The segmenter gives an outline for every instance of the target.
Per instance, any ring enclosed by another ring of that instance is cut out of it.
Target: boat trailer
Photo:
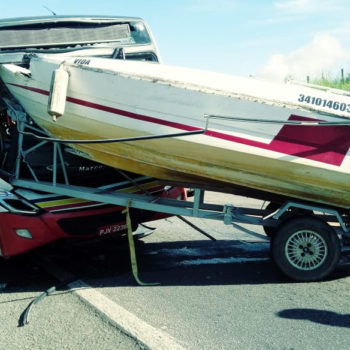
[[[138,276],[135,248],[133,239],[129,209],[134,208],[157,212],[181,217],[198,218],[220,221],[227,225],[239,223],[263,226],[266,236],[258,235],[270,240],[272,258],[283,273],[296,281],[311,281],[323,279],[334,270],[340,259],[341,252],[346,249],[344,242],[350,238],[348,214],[337,209],[317,204],[288,200],[283,203],[272,202],[264,209],[258,209],[239,207],[232,204],[220,205],[205,202],[205,189],[194,189],[194,196],[193,201],[188,201],[156,197],[147,193],[139,194],[134,194],[111,191],[105,188],[96,188],[80,186],[70,184],[61,150],[62,140],[52,139],[30,121],[27,116],[21,109],[13,108],[13,104],[7,103],[9,116],[18,129],[18,153],[13,176],[10,182],[12,186],[109,204],[125,207],[128,229],[128,235],[133,274],[137,282],[143,285]],[[49,142],[53,142],[52,165],[52,181],[41,181],[27,162],[28,155]],[[29,149],[24,149],[23,140],[27,133],[37,136],[38,142]],[[24,161],[32,175],[32,179],[21,178],[21,167]],[[188,136],[185,132],[180,135],[157,135],[161,137]],[[60,184],[57,179],[60,171],[64,181]],[[120,140],[110,140],[107,142],[117,142]]]

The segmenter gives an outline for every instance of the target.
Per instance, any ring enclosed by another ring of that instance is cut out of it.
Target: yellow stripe
[[[36,203],[36,205],[42,208],[59,206],[66,205],[82,203],[87,202],[89,201],[77,198],[68,198],[66,199],[60,199],[62,200],[44,202],[40,203]]]

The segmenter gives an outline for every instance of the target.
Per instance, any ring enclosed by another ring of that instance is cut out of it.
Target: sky
[[[270,79],[283,80],[287,78],[305,81],[307,76],[311,78],[330,77],[340,77],[340,70],[344,68],[345,76],[350,75],[350,0],[161,0],[135,0],[131,1],[111,0],[30,0],[0,0],[1,7],[0,18],[14,17],[51,15],[45,6],[59,15],[108,15],[141,17],[148,23],[157,42],[163,63],[202,69],[243,76],[259,76]]]

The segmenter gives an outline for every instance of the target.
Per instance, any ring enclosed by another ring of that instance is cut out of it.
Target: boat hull
[[[65,114],[54,123],[47,112],[50,79],[53,71],[61,62],[48,59],[37,59],[32,61],[30,69],[31,75],[13,74],[14,66],[1,68],[0,74],[13,95],[18,99],[28,114],[42,127],[55,137],[63,139],[93,139],[120,138],[198,130],[205,127],[205,114],[234,115],[247,119],[247,122],[213,121],[203,135],[199,135],[117,143],[89,144],[71,144],[81,155],[107,165],[164,180],[194,186],[208,186],[229,189],[238,187],[350,209],[350,170],[348,152],[348,126],[330,126],[324,127],[275,124],[251,123],[249,118],[273,119],[277,121],[310,120],[324,120],[329,121],[348,115],[326,115],[321,111],[304,108],[289,101],[275,102],[262,93],[257,97],[243,93],[198,83],[185,82],[186,71],[168,69],[173,78],[166,75],[164,66],[146,63],[116,62],[109,60],[97,60],[86,66],[71,62],[64,63],[70,75]],[[299,95],[307,93],[305,89],[293,89],[296,99]],[[342,103],[347,105],[350,99],[342,95]],[[147,70],[149,66],[150,72],[148,76],[140,72]],[[177,72],[182,74],[178,79],[173,79]],[[213,79],[213,75],[209,74],[207,80]],[[214,81],[221,80],[216,75]],[[106,67],[100,68],[103,63]]]

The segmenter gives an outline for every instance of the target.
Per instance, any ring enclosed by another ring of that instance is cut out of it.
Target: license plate
[[[102,236],[115,233],[126,230],[127,228],[127,224],[109,224],[111,225],[102,226],[97,229],[97,234],[98,236]]]

